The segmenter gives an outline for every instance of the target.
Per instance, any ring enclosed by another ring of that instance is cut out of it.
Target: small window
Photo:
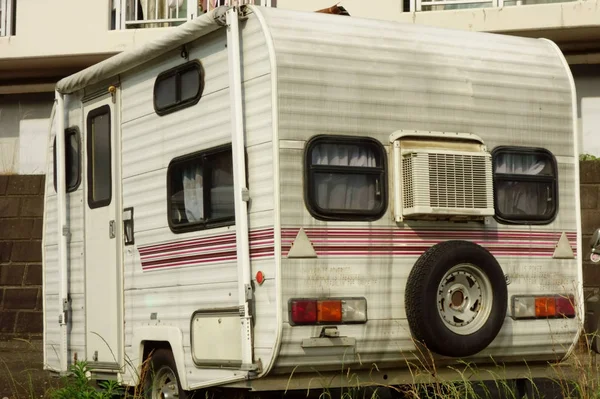
[[[512,147],[499,147],[493,151],[495,210],[497,219],[501,222],[519,224],[548,224],[555,218],[558,207],[557,169],[555,157],[548,151],[544,149],[518,148]]]
[[[112,190],[111,153],[111,127],[110,108],[107,104],[97,109],[93,110],[88,114],[87,123],[87,136],[88,202],[90,208],[96,208],[109,205],[111,201]]]
[[[201,64],[197,61],[193,61],[161,73],[156,80],[154,88],[154,106],[155,110],[158,115],[164,115],[195,104],[200,100],[204,86],[204,71]]]
[[[167,172],[169,223],[171,230],[176,233],[234,224],[235,216],[234,203],[232,154],[231,145],[225,146],[176,158],[170,164]]]
[[[74,192],[79,186],[81,181],[80,174],[81,165],[80,156],[80,138],[79,129],[76,127],[65,129],[65,165],[66,187],[66,192]],[[57,189],[57,178],[56,137],[54,137],[53,154],[54,170],[53,179],[55,192]]]
[[[309,211],[315,218],[323,220],[375,220],[382,216],[386,208],[386,184],[385,171],[386,159],[384,150],[380,142],[366,138],[320,136],[313,139],[308,143],[305,158],[305,186],[306,203]]]

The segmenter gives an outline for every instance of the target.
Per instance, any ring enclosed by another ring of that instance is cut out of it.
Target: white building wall
[[[41,93],[39,94],[15,95],[0,96],[0,174],[44,174],[49,119],[54,95],[50,93]]]

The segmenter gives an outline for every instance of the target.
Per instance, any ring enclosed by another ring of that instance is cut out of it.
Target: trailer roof
[[[206,13],[173,29],[163,36],[133,49],[122,52],[103,61],[62,79],[56,84],[56,89],[59,93],[66,94],[75,92],[91,84],[95,84],[140,65],[184,44],[194,40],[211,32],[226,24],[225,15],[230,6],[221,6]]]

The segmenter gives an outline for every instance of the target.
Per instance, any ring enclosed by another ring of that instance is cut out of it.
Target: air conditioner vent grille
[[[403,195],[402,200],[405,216],[419,214],[488,216],[494,214],[491,156],[486,152],[463,152],[445,151],[441,152],[423,151],[412,151],[403,154],[402,161]]]

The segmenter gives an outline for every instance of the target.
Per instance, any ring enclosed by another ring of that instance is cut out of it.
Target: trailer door
[[[101,96],[84,103],[85,149],[86,184],[85,191],[85,272],[86,358],[91,369],[110,370],[117,370],[122,361],[122,266],[120,246],[121,239],[119,206],[120,200],[120,166],[118,131],[118,113],[115,104],[119,91],[118,89],[111,94]]]

